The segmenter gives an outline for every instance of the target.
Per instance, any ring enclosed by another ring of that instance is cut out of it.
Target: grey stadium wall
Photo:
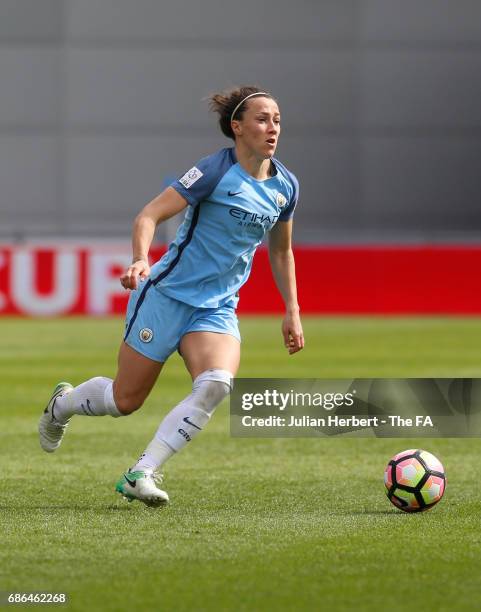
[[[199,158],[229,143],[219,133],[203,99],[211,91],[239,82],[258,83],[272,91],[280,100],[284,130],[277,156],[299,176],[302,199],[296,217],[295,239],[301,243],[337,242],[477,240],[481,234],[481,210],[479,206],[481,140],[481,4],[476,0],[441,1],[437,0],[298,0],[223,2],[217,0],[162,2],[147,0],[0,0],[0,240],[9,241],[49,237],[127,237],[136,211],[162,188],[164,178],[180,174]]]

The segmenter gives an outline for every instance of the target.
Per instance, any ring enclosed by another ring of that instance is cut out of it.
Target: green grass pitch
[[[143,410],[126,419],[75,417],[61,449],[51,456],[39,450],[36,422],[53,387],[60,379],[76,384],[95,375],[112,376],[123,325],[120,319],[97,320],[79,319],[43,320],[2,319],[0,351],[1,406],[0,591],[67,592],[70,610],[227,610],[238,611],[302,610],[470,610],[478,608],[481,600],[481,534],[480,439],[417,440],[341,439],[234,439],[229,436],[227,402],[220,407],[208,427],[191,445],[167,464],[165,486],[173,502],[167,509],[151,510],[138,503],[127,504],[113,490],[116,479],[138,456],[168,409],[189,392],[189,380],[179,356],[171,358]],[[304,318],[306,349],[290,358],[282,347],[279,318],[242,318],[243,354],[240,376],[285,377],[481,377],[481,319],[311,318]],[[418,445],[438,455],[447,469],[448,483],[445,499],[430,512],[411,516],[399,512],[386,500],[382,478],[385,465],[394,452]]]

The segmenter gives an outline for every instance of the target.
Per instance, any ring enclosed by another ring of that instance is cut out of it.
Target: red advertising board
[[[477,279],[481,263],[481,246],[351,246],[307,247],[295,247],[296,264],[300,306],[303,313],[328,314],[481,314],[481,289]],[[99,315],[122,314],[129,294],[120,287],[119,274],[130,262],[130,250],[128,246],[94,244],[90,245],[69,245],[60,246],[0,246],[0,314],[36,316],[55,316],[76,314]],[[282,311],[282,302],[271,275],[266,249],[258,249],[250,280],[241,290],[239,313],[273,313]],[[152,260],[158,259],[165,249],[160,247],[152,249]]]

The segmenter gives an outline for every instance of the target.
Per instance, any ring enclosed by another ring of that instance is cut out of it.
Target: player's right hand
[[[143,280],[150,275],[150,267],[148,261],[142,259],[136,261],[129,266],[124,274],[120,278],[121,285],[126,289],[136,290],[139,284],[139,280]]]

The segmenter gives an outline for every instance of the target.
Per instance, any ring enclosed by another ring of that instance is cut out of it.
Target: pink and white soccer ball
[[[443,496],[446,485],[446,477],[443,465],[433,454],[421,449],[408,449],[397,454],[389,461],[384,473],[384,481],[387,491],[387,497],[396,507],[406,512],[421,512],[431,508],[440,501]]]

